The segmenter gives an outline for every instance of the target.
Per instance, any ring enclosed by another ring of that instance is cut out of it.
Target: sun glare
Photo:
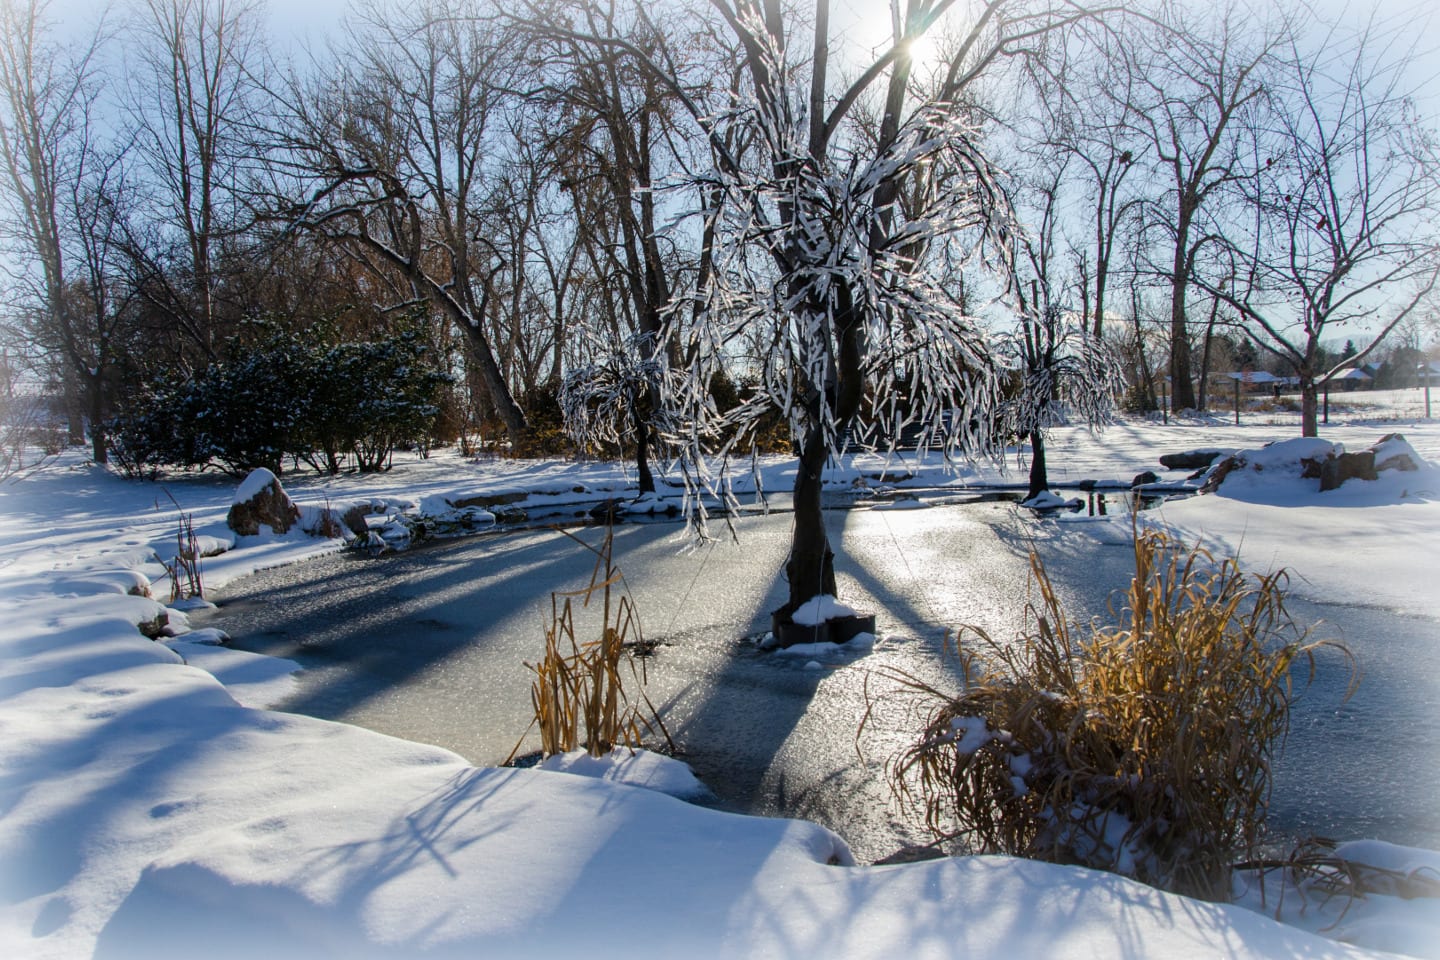
[[[845,36],[859,56],[875,58],[890,50],[894,43],[894,27],[888,3],[874,0],[838,0],[833,13],[832,29]],[[944,55],[942,37],[945,24],[936,22],[926,34],[910,41],[909,50],[915,68],[934,68]]]
[[[934,63],[939,55],[939,48],[935,30],[931,31],[909,42],[909,51],[912,63],[916,66],[928,66]]]

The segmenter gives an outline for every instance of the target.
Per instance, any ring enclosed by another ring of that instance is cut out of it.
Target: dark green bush
[[[415,330],[406,328],[386,340],[328,344],[315,338],[277,331],[255,346],[233,349],[231,358],[208,367],[192,380],[147,383],[129,403],[125,412],[109,423],[109,436],[118,464],[130,475],[153,475],[161,466],[204,467],[215,465],[239,475],[261,466],[279,473],[286,458],[303,459],[319,469],[337,473],[348,458],[363,472],[385,469],[396,446],[425,444],[438,412],[438,396],[450,377],[438,368],[427,345]]]

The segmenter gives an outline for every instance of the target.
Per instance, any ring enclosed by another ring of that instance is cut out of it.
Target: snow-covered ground
[[[209,548],[234,547],[203,562],[210,589],[261,567],[297,561],[340,544],[299,534],[233,539],[222,522],[237,485],[221,477],[172,477],[158,484],[125,481],[68,454],[19,481],[0,485],[0,957],[128,957],[696,956],[991,957],[1358,956],[1361,946],[1440,956],[1440,900],[1377,896],[1354,902],[1247,897],[1245,906],[1200,903],[1085,870],[991,857],[857,868],[838,836],[806,822],[741,817],[693,806],[663,791],[694,795],[695,785],[652,761],[632,764],[629,786],[617,766],[558,760],[567,770],[474,769],[452,753],[329,722],[265,710],[286,693],[290,665],[226,649],[170,611],[172,637],[151,641],[136,630],[165,611],[142,587],[168,598],[160,557],[174,555],[178,501]],[[1440,471],[1431,468],[1320,494],[1296,478],[1164,505],[1157,520],[1231,550],[1254,568],[1290,567],[1298,589],[1357,604],[1387,604],[1440,620]],[[315,507],[366,500],[386,509],[519,493],[530,508],[624,496],[628,483],[619,465],[490,460],[474,464],[444,452],[373,477],[284,477],[292,496]],[[1101,433],[1057,430],[1050,454],[1053,482],[1124,480],[1158,467],[1158,454],[1200,448],[1248,449],[1299,433],[1292,418],[1247,414],[1246,423],[1125,421]],[[1398,429],[1427,460],[1440,462],[1440,423],[1364,421],[1363,412],[1333,412],[1324,436],[1357,451]],[[908,455],[888,464],[892,476],[903,468],[919,508],[942,487],[1021,480],[988,467],[953,476]],[[1437,855],[1375,844],[1352,848],[1422,880],[1440,871]],[[881,459],[860,456],[833,471],[836,485],[880,486]],[[1110,536],[1121,522],[1075,518],[1062,534]],[[788,489],[790,464],[775,459],[760,470],[767,491]],[[1418,390],[1364,399],[1414,409]]]

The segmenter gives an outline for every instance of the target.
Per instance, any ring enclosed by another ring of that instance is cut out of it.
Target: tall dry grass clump
[[[177,510],[176,553],[170,562],[162,562],[171,581],[170,604],[193,599],[204,600],[204,587],[201,569],[201,551],[199,541],[194,531],[192,515],[183,511],[174,496],[167,490],[166,495]]]
[[[625,673],[639,687],[645,683],[643,664],[638,670],[630,649],[644,643],[633,601],[628,595],[616,595],[624,577],[613,563],[613,530],[608,528],[600,547],[595,547],[564,531],[570,538],[596,554],[596,564],[589,585],[579,591],[552,593],[552,615],[545,629],[545,654],[539,662],[525,665],[536,674],[530,690],[535,717],[530,727],[539,729],[544,757],[584,748],[594,757],[604,756],[617,746],[640,747],[644,734],[661,734],[668,743],[670,738],[651,700],[640,690],[637,703],[630,700],[625,688]],[[602,615],[598,640],[578,641],[572,600],[580,597],[582,610],[597,599]]]
[[[966,837],[983,850],[1109,870],[1173,891],[1215,900],[1228,897],[1230,864],[1260,842],[1270,791],[1270,763],[1287,733],[1293,669],[1303,659],[1313,677],[1315,649],[1331,641],[1311,642],[1285,609],[1286,573],[1247,577],[1233,558],[1220,562],[1200,548],[1185,550],[1162,533],[1136,533],[1136,574],[1115,624],[1078,628],[1068,619],[1040,558],[1030,556],[1038,597],[1027,606],[1027,630],[1012,644],[998,643],[980,629],[968,627],[991,656],[983,667],[975,655],[964,655],[967,686],[954,698],[906,675],[901,682],[928,705],[924,735],[891,764],[896,790],[922,807],[928,827],[940,838]]]

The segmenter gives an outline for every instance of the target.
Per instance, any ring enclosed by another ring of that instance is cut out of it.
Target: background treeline
[[[600,440],[641,452],[665,442],[655,370],[683,368],[678,328],[708,323],[703,292],[736,268],[714,249],[720,200],[715,157],[729,157],[730,192],[764,149],[724,120],[746,110],[738,78],[764,59],[742,41],[745,23],[784,18],[794,41],[768,64],[778,79],[833,58],[824,90],[784,83],[797,126],[846,104],[835,139],[856,146],[879,139],[887,104],[863,74],[907,58],[908,96],[918,103],[947,90],[999,174],[996,187],[1022,227],[998,274],[956,265],[947,296],[1001,330],[1026,322],[1069,325],[1120,358],[1130,406],[1209,407],[1209,373],[1246,368],[1296,377],[1309,433],[1325,379],[1347,365],[1383,361],[1397,386],[1424,356],[1433,332],[1440,171],[1433,120],[1418,101],[1416,19],[1325,25],[1304,5],[1156,1],[1090,11],[1056,0],[898,0],[899,54],[887,10],[849,28],[850,45],[806,45],[807,30],[833,16],[824,1],[724,0],[664,3],[432,0],[362,5],[323,50],[290,49],[268,34],[265,8],[248,0],[129,0],[87,28],[37,0],[0,0],[0,231],[7,252],[0,379],[12,414],[38,391],[58,403],[72,441],[139,474],[164,466],[383,468],[392,449],[456,441],[532,454]],[[776,328],[759,323],[710,346],[725,353],[722,405],[758,392]],[[918,205],[945,187],[917,177],[892,202]],[[780,419],[764,435],[787,443]]]

